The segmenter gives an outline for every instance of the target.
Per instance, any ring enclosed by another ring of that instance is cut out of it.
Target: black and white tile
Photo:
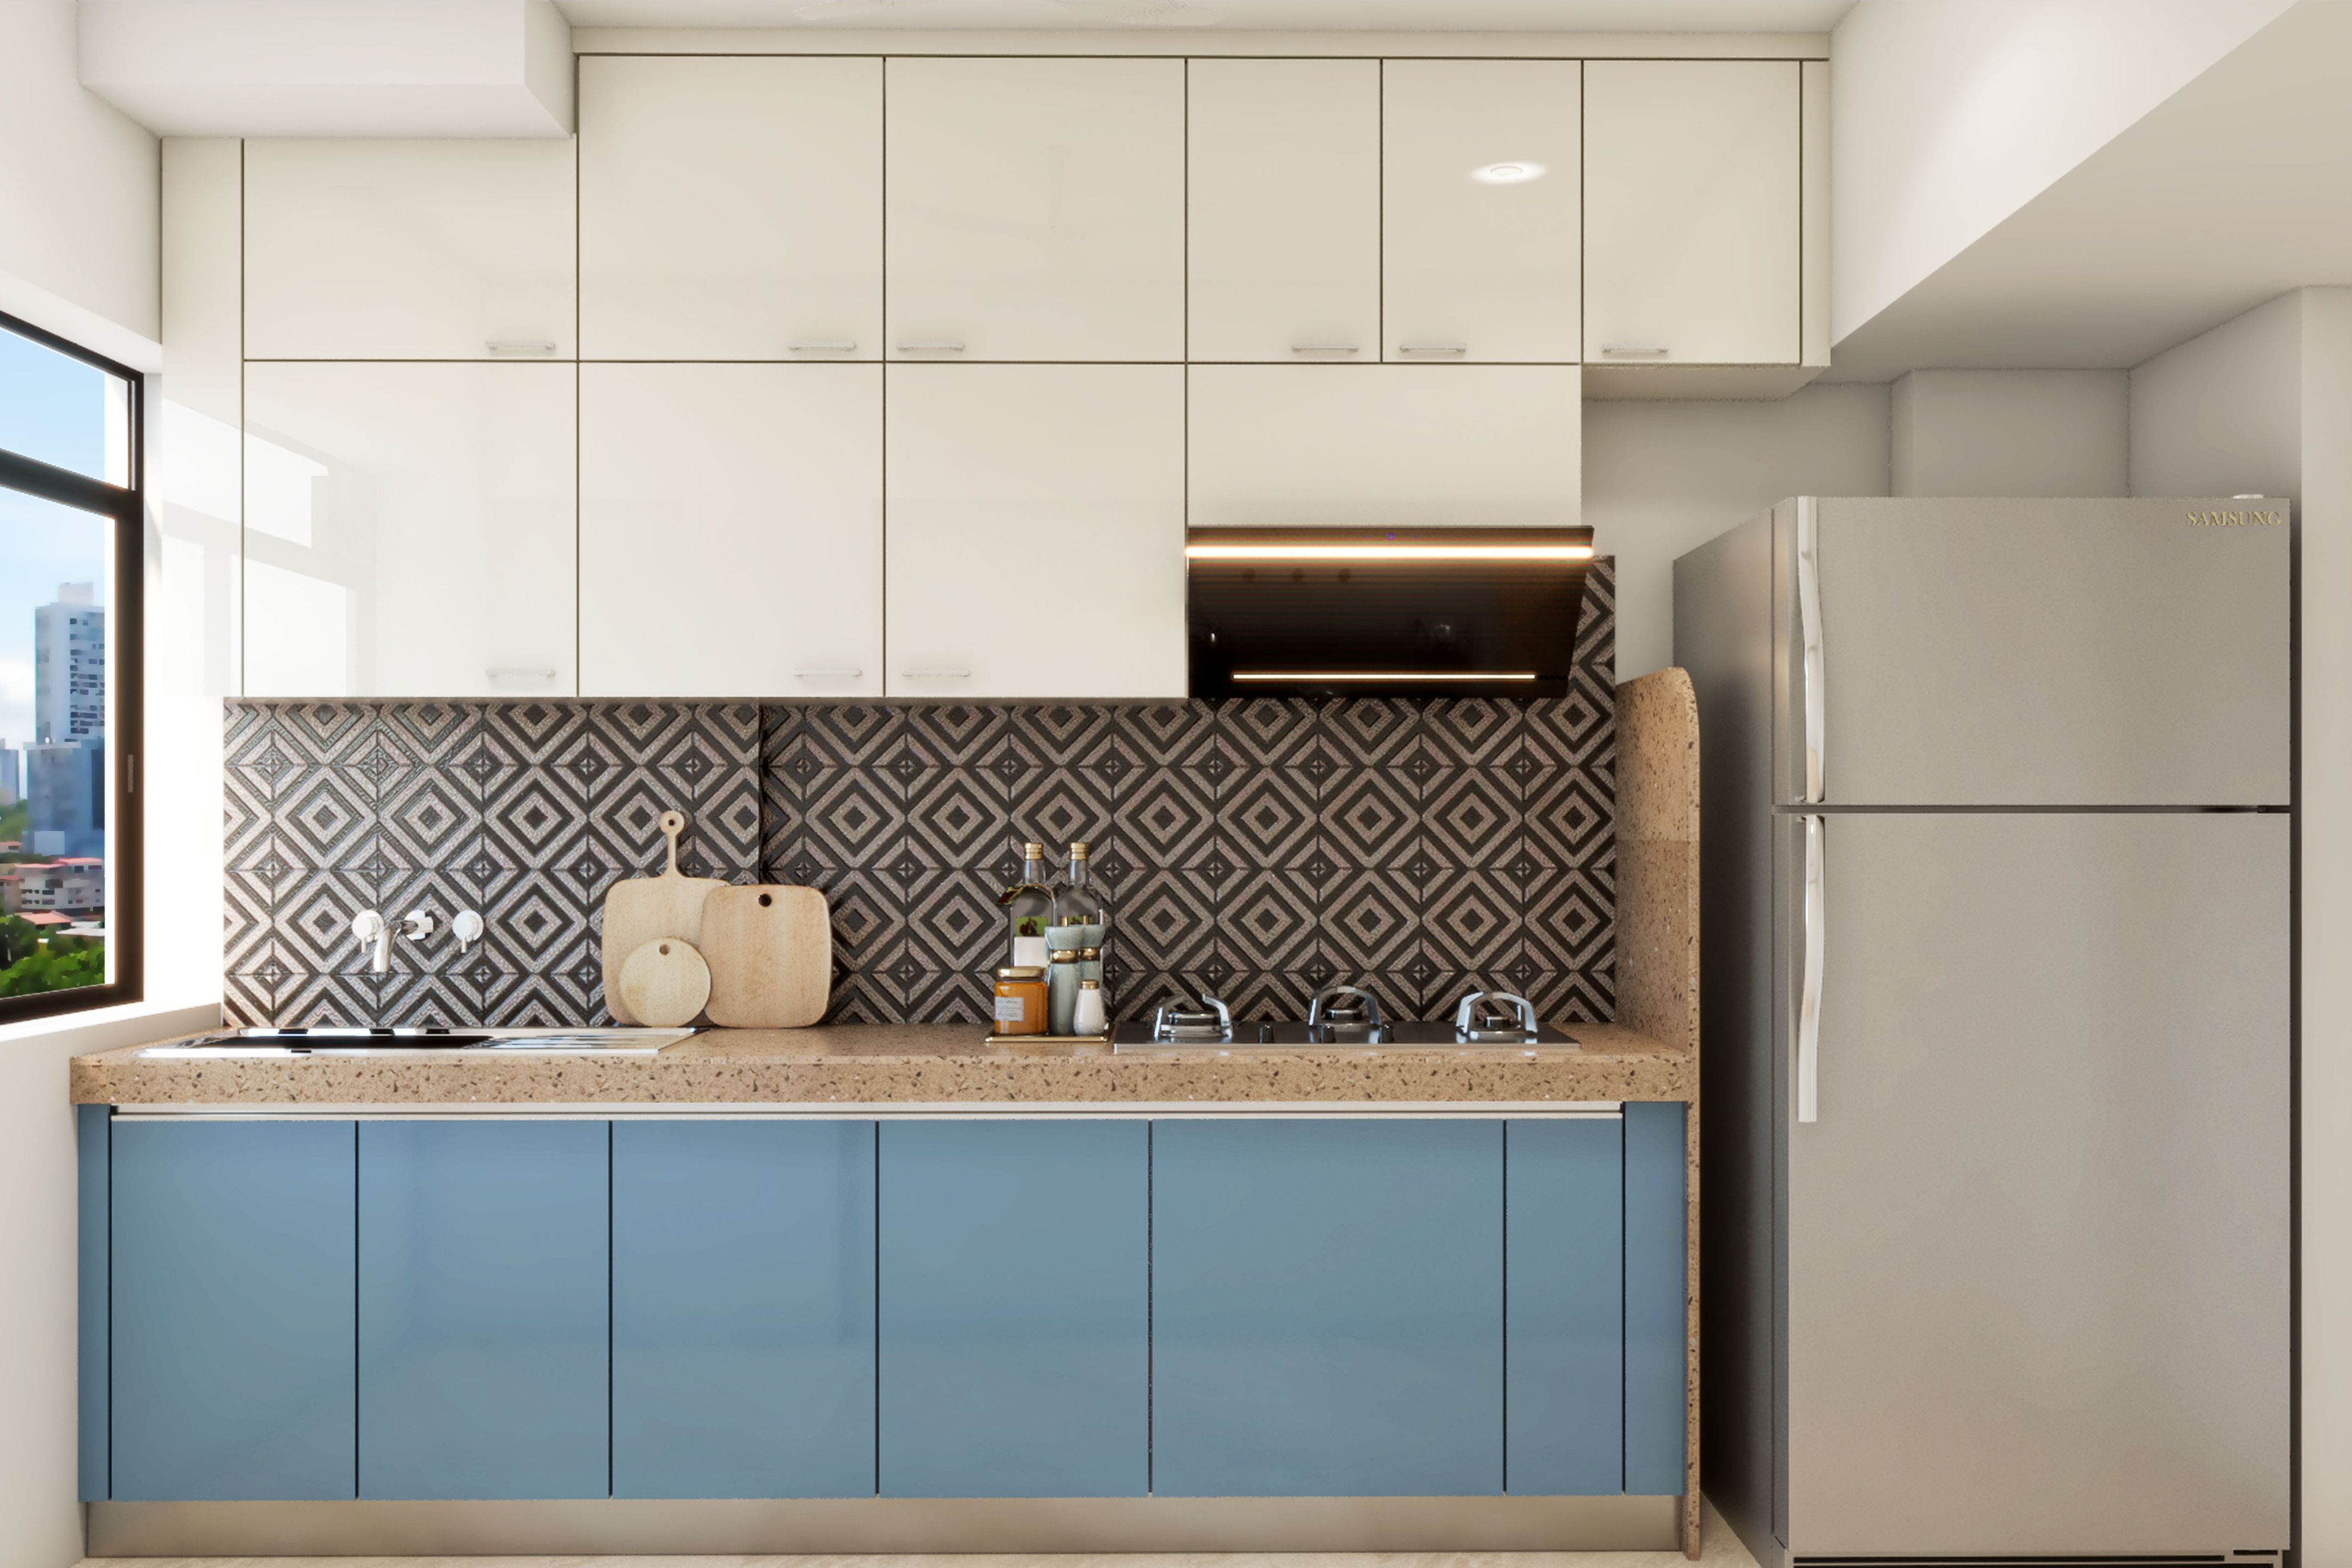
[[[1606,561],[1589,574],[1572,691],[1559,698],[1111,703],[231,702],[226,714],[224,963],[228,1012],[234,1022],[566,1024],[606,1023],[597,942],[604,890],[616,879],[661,869],[660,812],[687,813],[680,868],[734,881],[777,880],[822,888],[833,907],[835,967],[832,1017],[845,1021],[982,1021],[1003,940],[997,892],[1019,875],[1022,842],[1087,839],[1115,922],[1107,965],[1118,1012],[1132,1016],[1173,990],[1216,990],[1244,1017],[1293,1013],[1322,984],[1360,984],[1399,1016],[1435,1016],[1474,985],[1521,990],[1559,1021],[1613,1016],[1614,584]],[[395,942],[392,973],[373,976],[348,925],[368,909],[433,913],[439,930],[424,947]],[[447,937],[449,917],[469,907],[486,916],[488,938],[461,955]]]

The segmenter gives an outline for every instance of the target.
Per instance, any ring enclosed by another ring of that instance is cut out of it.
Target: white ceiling
[[[1188,26],[1278,31],[1825,32],[1849,10],[1853,0],[558,0],[574,26],[607,27],[698,27],[1042,29]]]
[[[1913,368],[2126,368],[2282,292],[2305,285],[2352,284],[2352,94],[2344,90],[2352,65],[2352,4],[2298,4],[1835,346],[1833,380],[1880,380]]]

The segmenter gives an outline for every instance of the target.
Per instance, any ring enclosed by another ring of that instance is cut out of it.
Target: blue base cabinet
[[[371,1499],[579,1499],[608,1495],[609,1121],[448,1119],[367,1121],[359,1124],[359,1496]]]
[[[352,1121],[124,1121],[110,1128],[111,1498],[127,1500],[351,1499],[354,1494],[355,1128]]]
[[[1143,1121],[1026,1120],[888,1121],[879,1126],[879,1491],[894,1497],[1086,1497],[1144,1495],[1150,1482],[1150,1125]]]
[[[613,1495],[633,1499],[868,1497],[875,1491],[875,1124],[870,1121],[620,1121],[613,1125]]]
[[[466,1116],[329,1120],[80,1116],[80,1487],[89,1500],[441,1500],[1677,1495],[1685,1484],[1686,1159],[1683,1105],[1629,1102],[1619,1116],[768,1119]]]
[[[1200,1496],[1454,1496],[1500,1493],[1504,1479],[1503,1125],[1495,1120],[1396,1120],[1164,1121],[1154,1126],[1153,1256],[1154,1488],[1160,1494]]]
[[[1507,1124],[1507,1490],[1521,1495],[1605,1495],[1624,1491],[1623,1134],[1620,1120],[1517,1119]]]

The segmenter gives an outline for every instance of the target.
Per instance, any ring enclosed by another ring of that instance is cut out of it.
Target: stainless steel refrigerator
[[[2291,537],[2284,501],[1794,499],[1681,558],[1675,573],[1675,652],[1697,689],[1702,797],[1703,1486],[1766,1568],[1811,1560],[2268,1554],[2290,1542],[2292,772]]]

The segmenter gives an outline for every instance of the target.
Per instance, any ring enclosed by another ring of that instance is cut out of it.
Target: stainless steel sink
[[[648,1056],[697,1032],[691,1028],[516,1028],[496,1029],[320,1027],[304,1029],[249,1028],[222,1032],[175,1044],[147,1047],[140,1056],[163,1059],[222,1059],[316,1056],[467,1053],[576,1055],[588,1054]]]

